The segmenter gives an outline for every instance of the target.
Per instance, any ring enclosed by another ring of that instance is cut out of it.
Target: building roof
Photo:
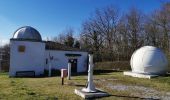
[[[90,51],[79,49],[80,48],[75,48],[67,46],[63,44],[51,41],[38,41],[34,40],[22,39],[13,39],[13,38],[9,40],[14,41],[23,41],[36,42],[40,42],[45,43],[45,49],[48,50],[57,50],[70,51],[77,51],[88,52]]]
[[[49,41],[44,42],[46,43],[46,48],[45,46],[46,50],[59,50],[72,51],[82,51],[87,52],[78,48],[76,48],[70,47],[60,43]]]
[[[12,40],[13,39],[17,39],[22,40],[22,39],[27,40],[31,40],[42,41],[42,39],[40,33],[34,28],[29,26],[26,26],[22,27],[18,29],[14,32]]]

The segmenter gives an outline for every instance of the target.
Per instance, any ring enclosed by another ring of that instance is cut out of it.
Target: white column
[[[68,62],[68,80],[72,79],[71,78],[71,64],[72,63]]]
[[[94,68],[93,59],[93,55],[91,54],[89,54],[89,63],[88,76],[88,84],[87,88],[82,89],[82,91],[87,92],[96,92],[95,86],[93,82],[93,66]]]

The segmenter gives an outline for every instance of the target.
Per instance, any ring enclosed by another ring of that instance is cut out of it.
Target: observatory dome
[[[132,72],[136,73],[149,74],[154,74],[158,75],[161,74],[165,74],[167,71],[168,65],[168,61],[165,55],[162,51],[161,49],[151,46],[146,46],[142,47],[137,50],[132,54],[130,63],[132,70]]]
[[[37,30],[32,27],[28,26],[23,26],[25,27],[22,27],[16,30],[13,36],[13,39],[18,39],[29,40],[33,40],[42,41],[41,35],[40,34]]]

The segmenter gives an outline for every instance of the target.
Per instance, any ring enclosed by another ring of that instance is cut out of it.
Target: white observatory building
[[[68,47],[64,45],[57,43],[49,41],[43,41],[39,32],[35,29],[29,26],[25,26],[18,29],[14,32],[13,36],[10,40],[10,63],[9,76],[28,76],[32,74],[34,74],[36,76],[43,75],[44,73],[44,69],[49,70],[49,68],[53,69],[57,69],[59,70],[63,68],[67,69],[68,63],[69,61],[71,64],[71,72],[75,73],[80,72],[84,72],[87,70],[88,56],[88,52],[84,51],[83,51],[79,49]],[[49,66],[50,64],[50,68]]]
[[[151,46],[146,46],[142,47],[137,50],[132,54],[130,62],[131,67],[132,71],[133,72],[124,72],[124,75],[129,75],[129,76],[145,78],[149,78],[160,75],[165,74],[166,74],[166,73],[168,69],[168,61],[165,55],[162,51],[161,49]]]

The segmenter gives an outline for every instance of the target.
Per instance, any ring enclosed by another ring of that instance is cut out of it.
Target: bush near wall
[[[112,62],[96,62],[95,65],[94,69],[97,70],[131,70],[130,63],[129,61],[116,61]]]
[[[1,71],[4,72],[8,72],[9,70],[9,62],[5,61],[1,62]]]
[[[60,76],[61,74],[60,70],[58,69],[51,69],[51,76]],[[44,76],[48,76],[48,72],[50,72],[48,70],[44,70]]]
[[[166,55],[166,56],[168,60],[168,70],[170,73],[170,53],[169,53],[167,54]]]

